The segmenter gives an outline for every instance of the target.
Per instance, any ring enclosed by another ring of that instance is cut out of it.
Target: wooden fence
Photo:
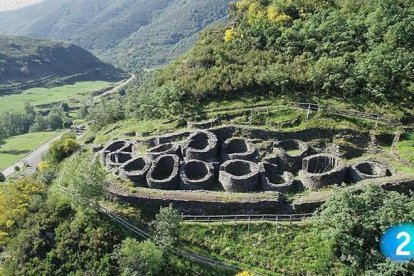
[[[217,222],[232,222],[236,223],[241,222],[256,222],[260,221],[267,222],[290,222],[288,223],[297,222],[301,222],[308,218],[312,216],[312,213],[304,213],[302,214],[247,214],[225,215],[182,215],[183,221],[188,222],[208,223]]]

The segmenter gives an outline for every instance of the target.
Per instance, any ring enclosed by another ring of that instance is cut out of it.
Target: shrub
[[[52,143],[46,155],[46,160],[47,160],[51,163],[58,163],[75,152],[76,150],[80,148],[80,146],[76,140],[76,136],[73,134],[64,134],[60,139]]]
[[[391,226],[405,222],[409,222],[414,221],[414,201],[410,197],[393,192],[388,192],[377,186],[370,186],[366,191],[360,194],[354,194],[347,190],[343,191],[339,190],[327,202],[316,217],[317,221],[326,229],[324,233],[334,241],[334,250],[341,261],[355,269],[355,273],[360,275],[369,272],[374,274],[389,275],[405,275],[405,271],[409,268],[414,269],[412,262],[398,265],[393,265],[385,259],[379,251],[379,240],[382,232]],[[397,270],[399,273],[394,274]]]
[[[156,243],[165,255],[169,249],[176,245],[179,237],[179,228],[181,220],[181,217],[177,211],[173,209],[171,203],[170,206],[166,208],[160,208],[160,212],[156,215],[156,219],[152,222],[151,226],[154,239],[153,241]]]
[[[128,276],[131,275],[158,275],[162,271],[164,262],[163,257],[162,251],[152,242],[148,240],[143,242],[140,242],[134,239],[130,238],[126,238],[122,243],[116,252],[118,262],[122,272],[122,275]]]
[[[75,156],[64,169],[62,179],[62,185],[71,189],[75,195],[73,200],[76,205],[88,205],[90,201],[97,201],[103,198],[105,190],[105,185],[106,171],[102,167],[98,160],[94,159],[87,153],[83,153]]]

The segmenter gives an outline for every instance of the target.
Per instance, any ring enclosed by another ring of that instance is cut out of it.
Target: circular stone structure
[[[214,169],[213,164],[198,160],[190,160],[183,163],[180,167],[180,181],[179,188],[183,190],[207,190],[211,189],[214,183]]]
[[[138,157],[128,161],[119,167],[119,175],[122,177],[129,179],[133,182],[138,186],[145,187],[146,185],[146,176],[149,169],[151,165],[151,160],[147,157]]]
[[[107,156],[108,154],[119,151],[126,152],[132,152],[132,143],[131,141],[123,140],[116,140],[106,145],[101,151],[101,161],[104,165],[106,164]]]
[[[385,177],[387,173],[387,169],[386,165],[380,163],[375,161],[363,161],[352,165],[350,170],[351,180],[354,182],[356,182],[367,179],[378,178]]]
[[[178,144],[174,143],[163,143],[165,144],[161,144],[149,149],[147,153],[148,156],[153,160],[161,156],[169,154],[174,154],[179,156],[180,154],[180,147]]]
[[[186,160],[190,160],[195,159],[205,161],[213,161],[217,159],[217,146],[218,140],[215,134],[208,131],[197,131],[199,132],[192,133],[187,139],[183,146],[183,155]]]
[[[258,151],[252,142],[242,138],[228,138],[222,145],[221,151],[222,157],[222,161],[233,160],[238,160],[257,161],[258,155]]]
[[[296,173],[300,170],[302,166],[302,162],[303,158],[309,155],[310,150],[308,145],[302,141],[294,139],[289,140],[278,141],[273,144],[273,154],[280,157],[282,161],[284,166],[284,170]]]
[[[325,186],[336,184],[342,184],[346,179],[346,168],[340,158],[336,156],[328,154],[317,154],[306,157],[303,159],[302,170],[299,171],[299,177],[304,186],[311,190],[315,190]]]
[[[256,163],[245,160],[237,159],[235,160],[229,160],[223,163],[220,167],[219,177],[219,181],[223,187],[225,191],[230,192],[244,192],[257,191],[259,188],[259,167]]]
[[[259,163],[260,171],[260,183],[263,191],[277,191],[283,193],[290,191],[294,185],[294,178],[293,174],[287,171],[282,172],[280,168],[276,165],[271,164],[266,162]]]
[[[179,176],[179,157],[176,155],[170,154],[160,156],[153,161],[151,166],[148,172],[146,177],[147,183],[150,188],[159,189],[170,190],[174,190],[178,188]]]
[[[106,158],[106,162],[105,163],[107,168],[110,169],[117,168],[119,167],[126,162],[127,162],[133,158],[132,153],[128,152],[124,152],[118,151],[117,152],[113,152],[108,154]]]

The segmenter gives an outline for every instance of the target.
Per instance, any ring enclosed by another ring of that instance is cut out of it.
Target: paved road
[[[115,87],[112,89],[103,93],[102,94],[95,97],[94,96],[94,100],[98,99],[102,97],[108,96],[108,95],[116,93],[121,89],[125,87],[130,83],[136,79],[136,75],[132,74],[131,73],[131,77],[127,80],[122,83],[116,87]]]
[[[63,134],[63,133],[42,145],[25,157],[13,165],[1,172],[7,177],[11,175],[15,172],[15,167],[17,166],[21,168],[25,165],[29,165],[28,173],[34,172],[37,166],[41,161],[43,156],[48,149],[51,143],[59,139]],[[137,78],[133,73],[132,76],[127,80],[116,87],[94,98],[96,98],[109,95],[117,92],[123,88],[131,82]]]
[[[11,175],[15,172],[15,167],[17,166],[21,168],[25,166],[25,165],[29,165],[29,166],[28,170],[33,172],[41,161],[44,153],[47,151],[51,143],[59,139],[63,134],[61,134],[46,143],[42,145],[25,157],[13,165],[3,171],[3,174],[7,177]]]

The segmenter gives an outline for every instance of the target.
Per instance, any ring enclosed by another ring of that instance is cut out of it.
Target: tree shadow
[[[18,155],[30,153],[30,150],[0,150],[0,154],[16,155]]]

